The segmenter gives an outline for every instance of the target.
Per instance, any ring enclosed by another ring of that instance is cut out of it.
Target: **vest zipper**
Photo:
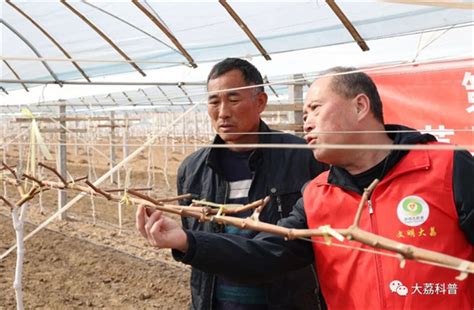
[[[379,254],[374,254],[375,263],[376,267],[377,289],[378,289],[379,299],[381,309],[385,309],[386,307],[384,300],[384,287],[382,279],[382,266]],[[373,192],[371,196],[367,201],[371,226],[372,233],[373,233],[377,234],[378,232],[377,224],[373,216],[374,211],[372,202]]]
[[[372,215],[374,212],[372,205],[372,203],[370,199],[366,202],[368,202],[368,207],[369,215]]]
[[[277,205],[277,209],[280,216],[280,219],[284,218],[283,217],[283,211],[282,206],[281,199],[279,195],[276,196]]]
[[[209,310],[212,310],[213,308],[213,304],[214,292],[216,276],[213,275],[212,278],[211,289],[210,302],[210,306]]]
[[[281,199],[280,195],[276,195],[277,191],[278,190],[274,187],[270,188],[271,196],[275,197],[276,202],[277,206],[277,211],[281,220],[283,217],[283,210],[282,206]]]

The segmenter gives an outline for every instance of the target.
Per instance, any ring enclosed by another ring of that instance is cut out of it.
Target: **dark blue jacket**
[[[297,200],[301,197],[301,189],[305,183],[312,179],[327,168],[325,164],[320,163],[315,160],[311,151],[307,149],[263,148],[256,148],[249,158],[249,165],[253,173],[253,179],[249,192],[249,201],[254,201],[270,195],[272,201],[264,208],[259,220],[270,223],[275,223],[282,218],[288,216]],[[177,184],[178,194],[191,193],[194,199],[204,199],[208,201],[219,203],[226,203],[229,191],[229,185],[222,175],[218,165],[219,148],[205,148],[195,152],[185,159],[178,170]],[[316,276],[313,267],[291,272],[271,281],[265,283],[268,304],[270,309],[319,309],[319,294]],[[192,267],[191,281],[192,299],[191,309],[212,309],[215,276]],[[304,140],[292,135],[271,131],[262,120],[259,131],[265,133],[259,136],[259,144],[305,144]],[[183,218],[183,228],[198,231],[219,233],[223,230],[220,224],[212,223],[204,223],[191,218]],[[213,144],[221,144],[225,143],[217,135]],[[180,201],[184,205],[189,205],[191,201]],[[173,253],[178,256],[177,252]]]

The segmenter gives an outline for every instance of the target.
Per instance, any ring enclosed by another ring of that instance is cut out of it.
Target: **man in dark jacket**
[[[177,183],[178,194],[189,193],[196,199],[218,203],[235,204],[245,204],[271,195],[271,200],[260,216],[261,221],[275,223],[282,218],[288,216],[297,200],[301,197],[300,187],[326,169],[325,165],[316,161],[309,150],[242,147],[242,144],[303,144],[304,140],[295,136],[270,130],[266,124],[260,120],[260,114],[265,108],[267,101],[267,95],[264,91],[262,78],[258,70],[247,61],[230,57],[215,65],[208,76],[208,112],[217,135],[214,140],[214,145],[227,145],[229,148],[205,148],[197,151],[185,159],[178,170]],[[192,300],[192,309],[318,309],[319,300],[316,276],[313,268],[309,267],[285,274],[271,281],[262,281],[257,279],[244,283],[234,281],[192,268],[191,280]],[[257,234],[252,231],[210,223],[203,223],[191,218],[183,218],[182,225],[184,229],[216,233],[225,233],[251,238]],[[181,201],[181,205],[189,205],[192,201]],[[247,217],[250,213],[245,213],[238,216]]]
[[[474,177],[474,160],[467,151],[442,150],[431,149],[441,146],[432,136],[420,134],[409,128],[397,125],[384,125],[381,101],[373,81],[365,73],[350,73],[354,68],[335,68],[327,75],[315,81],[308,92],[304,108],[304,127],[308,144],[315,146],[313,153],[321,161],[332,164],[330,171],[321,174],[305,187],[304,194],[288,217],[281,220],[280,225],[293,228],[315,228],[329,224],[333,228],[347,228],[352,224],[362,192],[376,178],[381,180],[372,193],[360,217],[359,226],[364,230],[411,245],[440,252],[472,262],[474,258],[474,193],[471,188]],[[154,246],[175,248],[181,254],[174,256],[200,270],[241,280],[265,278],[315,262],[321,282],[322,292],[329,309],[471,309],[474,303],[474,278],[471,274],[463,281],[456,277],[460,272],[425,264],[409,263],[402,269],[398,260],[391,257],[324,245],[320,237],[313,238],[314,244],[301,240],[285,241],[280,237],[263,232],[250,240],[231,235],[217,236],[200,232],[185,231],[159,212],[153,213],[145,224],[142,208],[138,213],[139,229]],[[377,146],[393,144],[431,146],[422,150],[400,150]],[[374,145],[370,148],[354,147],[350,149],[320,148],[320,144]]]

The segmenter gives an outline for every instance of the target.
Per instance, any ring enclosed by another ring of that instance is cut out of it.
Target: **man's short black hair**
[[[249,62],[245,60],[237,58],[226,58],[220,62],[215,65],[211,70],[208,76],[207,81],[207,85],[210,80],[215,79],[230,71],[235,70],[239,70],[242,74],[245,81],[247,85],[263,85],[263,79],[260,73],[256,67]],[[263,92],[265,87],[260,86],[256,88],[259,92]]]
[[[335,92],[347,98],[353,98],[363,92],[370,100],[371,105],[370,108],[376,119],[383,123],[384,123],[383,114],[383,108],[381,99],[376,86],[370,76],[363,72],[353,72],[359,70],[353,67],[334,67],[324,72],[324,74],[338,74],[333,76],[332,75],[331,87]]]

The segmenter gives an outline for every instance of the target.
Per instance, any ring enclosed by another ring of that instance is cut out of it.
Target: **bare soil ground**
[[[189,303],[188,282],[189,272],[187,268],[166,263],[162,261],[133,256],[125,252],[91,242],[86,239],[78,239],[66,233],[49,230],[44,230],[27,242],[23,276],[23,287],[25,308],[41,308],[48,309],[93,307],[102,308],[138,308],[185,309]],[[0,262],[0,303],[2,309],[14,309],[16,305],[14,291],[12,287],[15,268],[16,255],[14,253]],[[10,219],[0,215],[0,233],[2,237],[0,248],[3,252],[12,244],[3,242],[14,238]],[[28,225],[26,230],[30,231],[32,226]]]
[[[46,228],[25,242],[26,250],[23,274],[23,287],[25,308],[57,309],[62,308],[131,308],[184,309],[188,307],[190,302],[189,285],[190,268],[172,260],[169,250],[155,250],[147,245],[142,237],[135,230],[134,207],[122,205],[122,228],[119,228],[118,205],[99,198],[94,198],[95,212],[92,208],[91,197],[85,196],[67,212],[68,220],[55,220]],[[148,170],[154,170],[152,197],[175,196],[176,169],[186,154],[169,151],[168,156],[154,150],[153,167],[149,163],[146,154],[141,154],[128,166],[132,168],[132,183],[134,187],[145,186],[149,175]],[[12,309],[16,307],[13,283],[16,261],[16,253],[14,252],[0,261],[0,309]],[[49,191],[42,195],[42,211],[37,197],[32,201],[28,210],[26,234],[50,217],[57,209],[57,191]],[[6,206],[0,204],[0,256],[15,243],[15,235],[9,210]],[[75,177],[87,175],[88,167],[87,157],[80,151],[76,157],[69,149],[68,170]],[[94,158],[94,166],[99,176],[107,171],[107,161],[96,154]],[[10,165],[16,163],[17,149],[9,149],[7,156]],[[7,195],[11,201],[16,201],[17,193],[13,187],[7,187]],[[167,176],[170,187],[165,183],[163,163],[167,160]],[[108,181],[103,183],[102,188],[118,187]],[[68,192],[68,199],[75,197],[77,192]],[[56,180],[55,176],[45,173],[48,180]]]

